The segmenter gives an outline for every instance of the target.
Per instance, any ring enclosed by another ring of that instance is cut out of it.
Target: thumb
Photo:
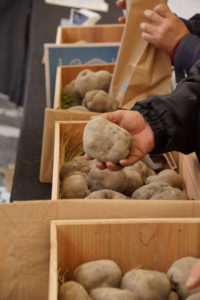
[[[194,266],[191,271],[188,279],[186,283],[186,287],[187,289],[191,289],[195,287],[200,284],[200,261],[198,261],[198,263],[194,265]]]
[[[165,18],[169,17],[169,15],[170,17],[172,13],[171,10],[167,7],[169,6],[162,4],[158,4],[160,5],[155,6],[154,11],[156,12],[161,16]]]
[[[111,122],[118,124],[120,124],[120,122],[122,118],[122,111],[118,110],[120,111],[109,112],[111,113],[105,113],[100,116],[110,121]]]

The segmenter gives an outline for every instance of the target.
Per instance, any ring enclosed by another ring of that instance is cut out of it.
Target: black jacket
[[[155,147],[152,153],[164,153],[169,151],[176,150],[186,154],[188,154],[195,151],[200,162],[200,61],[198,61],[191,70],[188,77],[180,81],[177,85],[176,89],[169,95],[153,96],[148,96],[147,99],[136,103],[132,108],[132,109],[140,112],[149,123],[155,135]]]
[[[184,78],[185,74],[187,75],[189,71],[194,64],[194,63],[200,59],[200,14],[197,14],[188,20],[182,19],[182,20],[185,24],[190,32],[190,33],[183,37],[180,42],[177,49],[175,58],[174,62],[174,66],[176,75],[176,80],[177,82]]]

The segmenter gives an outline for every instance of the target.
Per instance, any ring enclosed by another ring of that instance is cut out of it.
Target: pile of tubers
[[[108,94],[111,82],[112,76],[110,72],[103,70],[98,71],[94,72],[88,69],[84,69],[77,75],[76,79],[73,80],[68,84],[64,86],[63,91],[61,102],[61,108],[65,109],[97,112],[101,113],[114,111],[118,109],[119,105],[118,101],[114,99]]]
[[[82,156],[73,158],[70,162],[66,162],[62,167],[60,171],[60,199],[76,198],[105,199],[149,199],[172,200],[187,200],[188,197],[184,190],[184,185],[181,176],[175,171],[170,169],[162,170],[157,174],[142,160],[131,166],[126,167],[119,171],[114,172],[107,169],[101,170],[96,167],[97,159],[104,162],[109,161],[118,162],[119,160],[128,156],[132,143],[132,136],[126,130],[111,122],[101,117],[97,117],[87,123],[84,130],[83,137],[83,146],[86,153],[95,159],[91,160],[87,160]]]
[[[172,264],[166,273],[154,270],[147,270],[139,268],[133,269],[124,274],[119,266],[112,260],[104,259],[88,262],[78,266],[73,272],[71,280],[65,282],[60,285],[59,292],[59,300],[123,300],[196,300],[200,299],[200,286],[191,290],[186,290],[185,285],[192,267],[197,263],[198,258],[192,257],[183,257]]]
[[[65,163],[60,170],[60,178],[61,182],[60,187],[60,198],[63,199],[83,198],[96,199],[149,199],[172,200],[185,200],[189,199],[183,188],[184,187],[182,179],[180,175],[176,171],[169,169],[162,170],[157,175],[144,161],[139,161],[133,165],[114,172],[107,169],[101,170],[96,167],[96,160],[86,160],[84,156],[77,156],[69,162]]]

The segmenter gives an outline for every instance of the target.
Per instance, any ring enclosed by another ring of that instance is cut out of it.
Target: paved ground
[[[21,107],[17,107],[11,102],[9,100],[7,96],[0,94],[0,203],[4,203],[9,202],[10,197],[10,193],[12,185],[12,181],[14,170],[16,156],[17,150],[18,139],[20,134],[20,130],[22,118],[23,109]]]

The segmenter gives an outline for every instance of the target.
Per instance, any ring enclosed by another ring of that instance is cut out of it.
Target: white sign
[[[106,4],[104,0],[67,0],[45,0],[46,3],[51,4],[65,6],[77,8],[83,8],[92,10],[105,11],[105,12],[108,11],[109,7],[107,2]]]

